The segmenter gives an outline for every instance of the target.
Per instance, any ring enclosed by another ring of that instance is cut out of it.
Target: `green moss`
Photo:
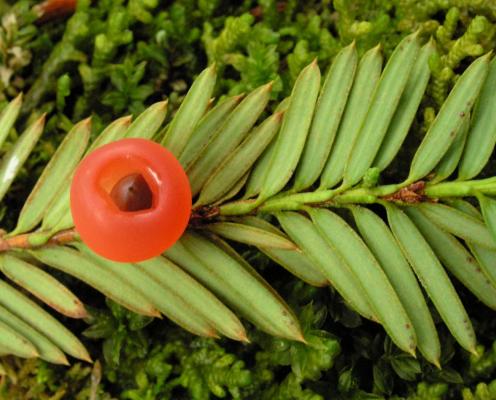
[[[24,117],[27,122],[42,112],[49,112],[46,132],[0,210],[2,225],[10,228],[41,165],[50,158],[58,142],[77,120],[92,114],[94,135],[111,120],[123,114],[137,114],[152,102],[168,97],[172,113],[195,76],[209,63],[215,62],[221,71],[216,90],[217,96],[246,92],[273,80],[273,101],[286,97],[300,70],[316,57],[323,71],[341,48],[355,40],[359,54],[380,43],[387,58],[403,36],[419,29],[423,40],[433,37],[439,52],[429,61],[433,76],[428,88],[428,97],[414,123],[425,132],[462,69],[476,56],[495,49],[496,4],[490,0],[371,0],[275,1],[181,0],[163,3],[155,0],[103,0],[98,2],[80,1],[73,17],[41,25],[34,25],[33,1],[0,2],[2,17],[0,29],[0,107],[23,90],[26,94]],[[484,400],[495,397],[496,383],[492,380],[496,367],[495,322],[488,322],[478,303],[460,288],[475,323],[481,343],[479,356],[469,356],[452,343],[449,335],[440,330],[444,350],[442,371],[399,352],[375,324],[363,320],[345,306],[332,290],[311,288],[284,274],[260,254],[247,250],[243,255],[266,273],[298,312],[308,345],[271,338],[249,327],[250,345],[194,337],[166,322],[139,317],[110,302],[107,307],[96,300],[85,334],[102,368],[76,363],[71,368],[51,366],[40,361],[2,360],[4,378],[0,393],[5,399],[84,399],[96,392],[100,399],[204,399],[217,398],[252,399],[360,399],[389,398],[417,400],[458,398]],[[371,170],[366,185],[375,186],[378,176]],[[402,169],[400,165],[387,172],[394,174]],[[9,140],[13,142],[18,133],[13,131]],[[74,330],[82,330],[80,323],[74,323]]]

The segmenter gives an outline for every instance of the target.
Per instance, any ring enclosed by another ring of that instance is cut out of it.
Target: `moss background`
[[[496,0],[326,0],[322,1],[134,0],[79,0],[75,14],[40,23],[34,1],[0,1],[0,108],[20,92],[25,92],[22,121],[24,125],[44,111],[48,113],[47,130],[0,208],[1,226],[12,228],[26,195],[63,136],[79,120],[92,114],[94,135],[118,116],[138,113],[153,102],[167,97],[174,111],[198,72],[214,61],[219,70],[217,97],[245,92],[273,80],[273,105],[287,96],[299,71],[316,57],[323,71],[340,49],[355,40],[360,54],[380,43],[387,57],[402,37],[419,29],[423,40],[435,39],[439,55],[430,60],[432,78],[415,125],[424,133],[460,72],[476,57],[496,47]],[[347,309],[333,289],[316,289],[303,284],[254,250],[238,247],[243,254],[267,278],[297,312],[310,346],[272,338],[248,326],[251,344],[245,345],[226,340],[208,340],[191,336],[167,321],[151,320],[132,314],[82,284],[65,280],[91,309],[91,318],[86,321],[63,321],[84,337],[96,364],[74,363],[70,369],[50,365],[44,362],[3,357],[1,361],[0,399],[178,399],[311,399],[496,399],[496,320],[460,285],[456,286],[473,322],[480,345],[478,358],[463,351],[446,331],[439,331],[443,345],[442,370],[398,351],[380,328]],[[400,163],[389,169],[389,175],[401,174],[404,169]]]

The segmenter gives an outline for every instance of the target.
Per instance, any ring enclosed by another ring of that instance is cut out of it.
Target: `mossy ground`
[[[415,122],[416,131],[424,133],[457,76],[475,57],[495,48],[496,1],[487,0],[374,0],[274,1],[183,0],[164,2],[153,0],[80,0],[74,16],[38,24],[31,9],[33,1],[0,1],[0,108],[21,91],[26,93],[22,121],[28,122],[44,111],[49,114],[46,132],[0,209],[1,226],[12,228],[25,198],[40,171],[72,124],[92,114],[94,136],[110,121],[122,115],[139,113],[152,102],[167,98],[174,110],[197,74],[209,63],[216,62],[221,78],[216,86],[217,97],[245,92],[273,80],[273,105],[287,96],[299,71],[316,57],[323,70],[342,47],[355,40],[360,53],[380,43],[387,57],[402,37],[418,29],[425,40],[433,36],[440,55],[431,60],[432,77],[425,100]],[[415,360],[396,349],[379,326],[365,321],[345,307],[333,290],[307,287],[251,249],[240,247],[242,254],[268,278],[299,314],[309,346],[272,338],[249,326],[251,344],[243,345],[225,340],[215,341],[193,337],[166,321],[144,319],[104,300],[101,295],[75,282],[67,282],[92,309],[92,318],[85,322],[64,321],[75,331],[85,336],[96,365],[74,363],[70,368],[53,366],[40,361],[4,358],[0,399],[206,399],[220,397],[240,399],[370,399],[379,398],[496,400],[496,321],[461,285],[457,288],[472,319],[481,348],[479,357],[471,356],[458,347],[445,330],[440,332],[443,345],[442,370],[438,370],[421,359]],[[389,169],[385,178],[404,175],[405,167],[398,162]]]

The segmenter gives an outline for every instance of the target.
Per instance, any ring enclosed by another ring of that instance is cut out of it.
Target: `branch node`
[[[220,215],[220,208],[217,206],[213,206],[201,206],[193,210],[189,222],[189,226],[193,227],[197,227],[209,222],[216,218]]]
[[[424,194],[425,185],[425,181],[417,181],[391,194],[382,197],[380,198],[386,201],[399,202],[410,204],[416,204],[431,200]]]

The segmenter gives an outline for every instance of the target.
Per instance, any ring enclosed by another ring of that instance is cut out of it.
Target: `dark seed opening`
[[[141,174],[135,173],[124,177],[118,181],[110,192],[110,196],[119,209],[126,212],[146,210],[152,208],[153,198],[153,194],[146,181]]]

